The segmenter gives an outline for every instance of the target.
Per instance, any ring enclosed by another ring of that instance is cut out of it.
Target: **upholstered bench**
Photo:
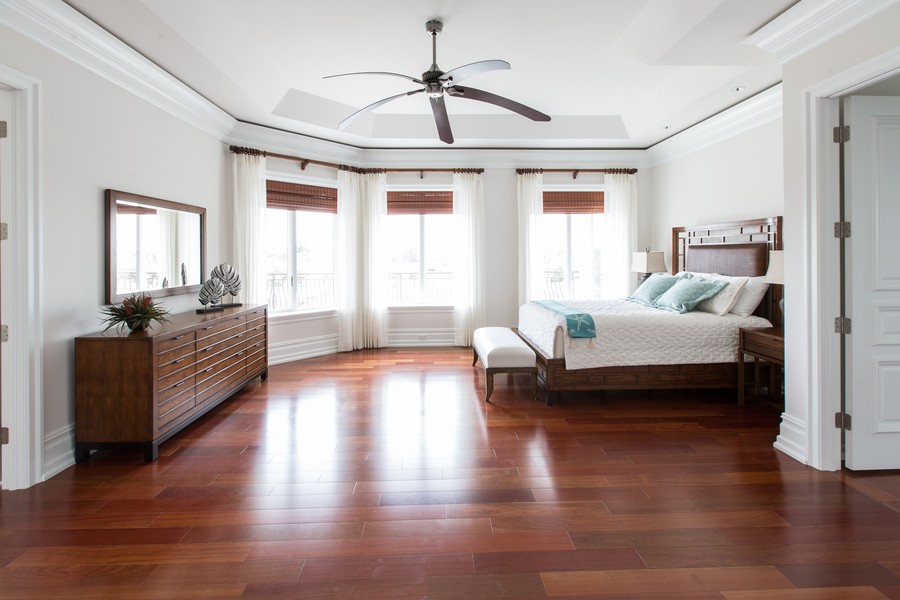
[[[493,390],[493,375],[497,373],[529,373],[531,377],[532,396],[536,393],[536,380],[537,374],[535,353],[517,334],[507,327],[483,327],[475,330],[473,337],[473,367],[477,362],[480,356],[485,371],[486,379],[486,391],[484,401],[488,402]]]

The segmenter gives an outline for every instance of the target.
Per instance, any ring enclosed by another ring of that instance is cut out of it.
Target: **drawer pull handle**
[[[203,330],[208,330],[213,328],[215,326],[211,325],[210,326],[204,327]]]
[[[176,360],[175,359],[174,364],[177,364],[182,362],[186,359],[184,358],[180,358]]]
[[[173,385],[175,386],[172,387],[178,388],[176,387],[180,387],[183,383],[184,382],[179,382]]]
[[[204,373],[207,373],[213,370],[213,367],[210,367],[206,369],[205,368]]]
[[[183,335],[176,336],[170,339],[173,340],[178,340],[184,338],[186,334],[181,334]]]

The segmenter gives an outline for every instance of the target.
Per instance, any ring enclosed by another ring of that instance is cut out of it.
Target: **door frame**
[[[827,266],[838,264],[839,245],[833,235],[833,223],[838,220],[840,190],[836,167],[839,163],[838,145],[832,141],[832,128],[838,125],[839,99],[871,84],[900,74],[900,47],[852,67],[806,89],[804,98],[806,130],[805,151],[809,158],[804,209],[804,228],[808,241],[803,249],[809,304],[808,323],[809,337],[807,341],[811,367],[808,379],[808,464],[823,470],[839,470],[842,464],[841,430],[834,428],[834,413],[840,411],[840,375],[839,338],[833,329],[833,318],[839,315],[839,272]]]
[[[5,322],[10,325],[10,339],[4,347],[4,354],[12,356],[8,370],[3,372],[3,380],[14,397],[3,399],[4,425],[10,429],[10,444],[3,447],[3,490],[27,488],[43,480],[43,303],[41,285],[42,262],[41,225],[42,206],[39,182],[39,148],[40,82],[0,63],[0,84],[13,92],[13,114],[9,124],[9,140],[13,161],[11,177],[12,198],[10,204],[10,214],[3,217],[10,226],[10,238],[3,252],[13,257],[11,272],[3,272],[4,287],[15,291],[3,306]]]

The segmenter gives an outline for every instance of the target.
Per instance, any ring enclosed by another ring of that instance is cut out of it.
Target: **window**
[[[272,311],[334,307],[334,232],[337,207],[337,192],[335,188],[269,180],[267,184],[266,237],[266,263],[268,303]]]
[[[553,299],[582,298],[599,297],[602,284],[602,276],[600,258],[602,238],[604,192],[596,190],[590,191],[543,191],[544,214],[542,218],[544,270],[544,296]]]
[[[429,304],[453,304],[453,280],[452,249],[454,220],[452,191],[442,190],[423,191],[388,191],[387,196],[387,213],[385,235],[387,247],[389,287],[388,299],[390,305]]]

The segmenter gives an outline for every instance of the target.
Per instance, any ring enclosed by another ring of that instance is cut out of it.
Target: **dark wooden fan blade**
[[[448,115],[444,101],[443,96],[431,97],[430,100],[439,136],[442,141],[451,145],[454,141]]]
[[[495,70],[508,70],[511,68],[509,63],[503,60],[484,60],[461,66],[450,70],[439,77],[446,85],[450,83],[454,84],[462,81],[467,78],[480,73]]]
[[[476,100],[493,104],[522,115],[534,121],[550,121],[551,117],[532,108],[504,97],[471,87],[451,86],[445,91],[449,94],[455,97]]]
[[[355,112],[345,119],[338,125],[338,129],[342,130],[349,126],[361,116],[378,107],[391,101],[399,98],[424,92],[424,88],[407,92],[388,97],[373,103]]]
[[[356,75],[381,75],[398,77],[420,84],[424,84],[424,81],[411,76],[390,72],[355,72],[351,73],[347,73],[331,75],[323,77],[324,79],[332,78]]]

